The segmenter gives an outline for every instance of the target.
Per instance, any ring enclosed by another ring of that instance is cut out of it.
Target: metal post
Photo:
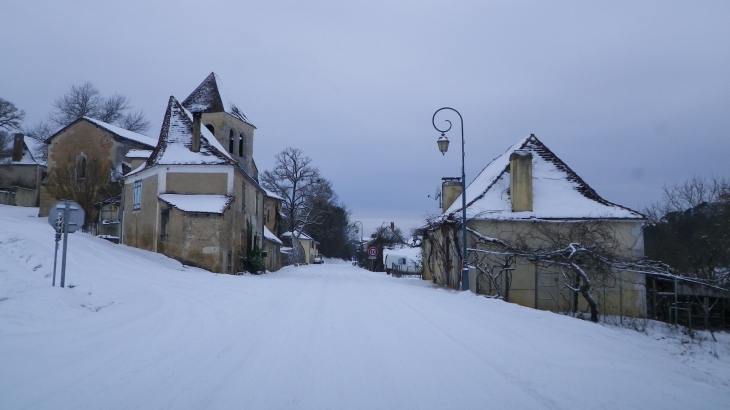
[[[55,286],[56,273],[57,261],[57,256],[59,245],[59,241],[56,241],[55,243],[54,262],[53,273],[52,286],[56,287]]]
[[[619,282],[619,286],[620,306],[620,323],[623,324],[623,302],[622,285],[622,281],[621,272],[618,272]]]
[[[463,235],[461,281],[461,285],[460,290],[464,291],[469,289],[468,271],[467,262],[467,224],[466,201],[466,197],[465,156],[465,142],[464,135],[463,118],[457,110],[449,107],[443,107],[436,111],[433,116],[432,121],[434,128],[441,132],[442,136],[451,129],[452,123],[448,120],[445,121],[448,122],[449,126],[446,130],[442,130],[437,127],[435,123],[435,117],[437,113],[443,110],[450,110],[456,113],[460,118],[462,146],[462,175],[461,179],[462,185],[462,231]]]
[[[674,314],[675,318],[674,320],[674,324],[678,324],[678,303],[677,284],[677,280],[675,276],[674,281]]]
[[[61,279],[60,286],[63,288],[65,285],[65,277],[66,263],[67,249],[68,227],[69,210],[70,206],[68,201],[64,201],[64,214],[63,237],[63,247],[62,264]]]
[[[539,299],[539,288],[538,267],[538,263],[536,259],[534,262],[534,268],[535,282],[534,287],[535,291],[534,300],[535,309],[539,309],[538,303]]]
[[[54,262],[53,273],[52,286],[56,287],[55,284],[57,265],[57,255],[60,241],[61,237],[61,227],[63,223],[61,219],[60,211],[58,212],[57,217],[55,224],[55,239],[54,237],[55,243]]]

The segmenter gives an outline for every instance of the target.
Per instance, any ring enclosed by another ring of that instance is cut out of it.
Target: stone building
[[[122,176],[131,169],[129,163],[125,163],[126,154],[131,150],[152,150],[157,144],[156,139],[126,130],[89,117],[82,117],[55,133],[46,141],[48,145],[48,158],[47,163],[48,175],[41,184],[40,195],[39,216],[47,216],[50,208],[61,199],[68,198],[56,198],[50,193],[47,185],[54,172],[61,168],[72,169],[78,179],[83,180],[87,171],[87,167],[93,162],[97,162],[102,166],[109,168],[109,176],[108,185],[105,189],[106,195],[101,200],[118,195],[121,190]]]
[[[285,232],[280,236],[284,242],[284,245],[292,249],[290,256],[293,260],[289,261],[291,263],[300,263],[309,264],[313,263],[315,256],[319,255],[318,248],[318,242],[308,235],[302,232],[296,231],[294,232]]]
[[[497,295],[520,305],[559,312],[586,311],[586,303],[570,289],[577,279],[556,263],[543,263],[540,259],[512,256],[514,252],[501,244],[510,244],[526,249],[550,249],[558,244],[568,246],[561,238],[569,238],[580,226],[593,240],[601,234],[602,246],[610,246],[614,255],[628,261],[637,260],[643,256],[642,214],[604,199],[540,141],[533,134],[515,144],[503,154],[489,163],[466,189],[467,240],[470,289],[484,294]],[[460,286],[462,253],[462,199],[461,184],[446,178],[442,187],[443,195],[442,213],[423,228],[424,278],[455,289]],[[642,317],[645,307],[645,276],[628,272],[614,272],[601,281],[595,280],[592,293],[599,305],[601,313]]]
[[[8,146],[4,147],[0,146],[0,204],[16,205],[33,207],[38,206],[40,182],[46,169],[46,163],[40,153],[43,143],[17,132],[8,142]],[[7,152],[7,156],[2,154]]]
[[[158,143],[145,163],[125,176],[123,194],[122,243],[167,255],[187,264],[222,273],[234,273],[246,270],[246,258],[253,249],[262,249],[264,237],[264,202],[265,192],[259,185],[255,177],[247,172],[244,165],[253,166],[253,159],[239,154],[235,145],[231,153],[212,132],[219,134],[250,131],[253,138],[252,126],[226,112],[212,111],[226,108],[221,105],[213,107],[204,105],[201,101],[220,101],[220,96],[203,96],[200,91],[205,84],[207,92],[218,94],[212,74],[187,100],[189,108],[200,111],[189,112],[174,97],[170,97]],[[211,127],[203,126],[208,119]]]

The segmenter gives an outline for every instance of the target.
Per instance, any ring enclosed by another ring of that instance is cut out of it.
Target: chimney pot
[[[524,150],[516,150],[510,156],[510,196],[513,212],[533,211],[532,181],[532,153]]]
[[[462,193],[462,183],[460,177],[442,177],[441,200],[442,212],[445,212]]]
[[[18,162],[22,160],[24,148],[24,135],[21,133],[14,133],[14,141],[12,155],[12,162]]]

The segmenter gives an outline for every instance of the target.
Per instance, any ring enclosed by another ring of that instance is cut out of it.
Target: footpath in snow
[[[291,267],[263,276],[218,275],[185,266],[164,256],[112,243],[81,233],[69,234],[68,288],[50,287],[53,264],[53,232],[44,219],[35,217],[37,209],[0,206],[0,409],[600,409],[727,409],[730,402],[730,336],[716,332],[717,344],[705,333],[693,339],[659,324],[645,332],[604,326],[472,295],[432,287],[428,282],[367,272],[344,263]]]

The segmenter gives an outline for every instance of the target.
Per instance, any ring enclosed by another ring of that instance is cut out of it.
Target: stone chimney
[[[516,150],[510,156],[510,196],[513,212],[533,211],[532,181],[532,153],[524,150]]]
[[[200,152],[201,123],[201,119],[202,113],[198,112],[193,112],[193,137],[192,142],[191,151],[196,152]]]
[[[24,148],[24,135],[21,133],[15,133],[14,136],[14,142],[12,154],[12,162],[18,162],[22,160]]]
[[[445,212],[462,193],[462,185],[460,177],[446,177],[442,179],[442,191],[441,195],[442,205],[442,212]]]

